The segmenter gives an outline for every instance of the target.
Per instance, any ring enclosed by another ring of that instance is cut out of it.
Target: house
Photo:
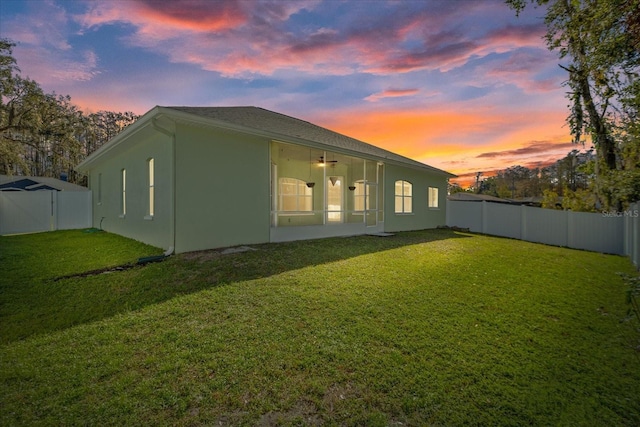
[[[301,120],[257,107],[164,107],[156,106],[77,166],[77,170],[87,174],[93,195],[93,225],[161,248],[174,248],[176,253],[249,244],[433,228],[445,224],[447,180],[452,174]]]

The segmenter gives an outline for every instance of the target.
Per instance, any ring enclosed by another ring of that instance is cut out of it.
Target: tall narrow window
[[[313,209],[313,193],[312,188],[308,187],[304,181],[293,178],[279,178],[279,211],[288,212],[311,212]]]
[[[148,215],[152,218],[154,215],[154,209],[155,197],[154,190],[155,192],[154,181],[154,159],[150,158],[148,161],[148,183],[149,187],[148,200]]]
[[[395,182],[395,213],[412,213],[412,185],[409,181],[399,180]]]
[[[428,192],[428,207],[433,209],[438,208],[438,194],[439,192],[437,187],[429,187]]]
[[[342,181],[343,183],[343,177],[336,176],[332,176],[327,179],[326,195],[327,199],[327,221],[330,223],[338,223],[342,222],[343,197],[344,199]]]
[[[97,199],[98,197],[97,203],[100,204],[102,203],[102,173],[99,173],[98,176],[98,180]]]
[[[126,214],[126,169],[122,169],[121,172],[121,216],[125,216]]]
[[[366,209],[366,200],[365,185],[364,181],[360,180],[354,183],[355,188],[353,192],[354,202],[354,211],[361,212]]]

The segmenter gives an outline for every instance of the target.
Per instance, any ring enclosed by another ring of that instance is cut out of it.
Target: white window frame
[[[431,209],[439,209],[439,188],[437,187],[429,187],[428,190],[428,208]]]
[[[344,176],[327,176],[326,183],[325,181],[326,187],[326,221],[331,224],[342,223],[344,222]],[[337,186],[339,191],[338,193],[340,200],[340,210],[332,210],[329,203],[330,199],[330,192],[337,187],[334,186]],[[335,178],[335,184],[331,183],[331,178]]]
[[[149,220],[153,220],[155,213],[155,163],[154,158],[150,158],[147,160],[148,180],[148,205],[147,214],[143,219]]]
[[[354,212],[357,214],[363,214],[367,207],[367,198],[366,185],[364,180],[358,180],[354,182],[355,188],[353,192],[354,202]]]
[[[412,183],[408,181],[404,180],[397,180],[394,184],[394,212],[397,214],[412,214],[413,210]],[[398,184],[400,184],[400,192],[398,192]]]
[[[294,215],[306,215],[313,214],[313,189],[306,185],[306,182],[295,178],[285,177],[280,177],[278,180],[278,210],[279,214]],[[291,194],[283,191],[283,185],[294,185],[295,193]],[[285,205],[289,205],[289,203],[285,203],[285,199],[294,200],[295,209],[285,209]],[[308,204],[308,209],[304,206]]]
[[[126,168],[122,168],[124,169],[121,169],[121,210],[120,217],[123,218],[126,216],[127,209],[126,200]]]
[[[102,173],[98,173],[98,179],[97,204],[100,205],[102,204]]]

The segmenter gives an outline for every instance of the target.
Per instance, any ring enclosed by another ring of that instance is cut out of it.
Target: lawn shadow
[[[335,262],[373,253],[391,250],[403,247],[449,239],[473,237],[470,233],[465,234],[448,229],[431,229],[427,230],[394,233],[387,236],[369,235],[351,236],[278,243],[272,243],[242,247],[238,253],[225,249],[198,251],[177,255],[176,260],[199,263],[204,270],[221,273],[213,284],[221,284],[263,278],[293,270]]]
[[[0,345],[38,335],[104,319],[123,313],[134,311],[178,297],[229,284],[267,277],[307,267],[325,264],[383,251],[448,239],[467,238],[473,236],[448,229],[431,229],[419,231],[402,232],[386,237],[367,235],[243,246],[239,251],[234,248],[207,250],[173,255],[162,262],[139,265],[119,271],[110,271],[106,274],[90,274],[82,273],[44,279],[42,285],[45,295],[41,292],[26,304],[24,300],[16,302],[25,309],[16,316],[6,317],[0,313],[0,319],[4,324],[0,329]]]

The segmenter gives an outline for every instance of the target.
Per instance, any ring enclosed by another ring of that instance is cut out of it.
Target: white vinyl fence
[[[624,212],[589,213],[565,211],[485,202],[447,201],[447,225],[470,229],[470,231],[572,248],[629,256],[637,267],[640,261],[640,205],[636,203]]]
[[[37,232],[58,230],[88,228],[92,226],[92,218],[91,191],[64,191],[40,190],[38,191],[22,191],[0,192],[0,235]]]

